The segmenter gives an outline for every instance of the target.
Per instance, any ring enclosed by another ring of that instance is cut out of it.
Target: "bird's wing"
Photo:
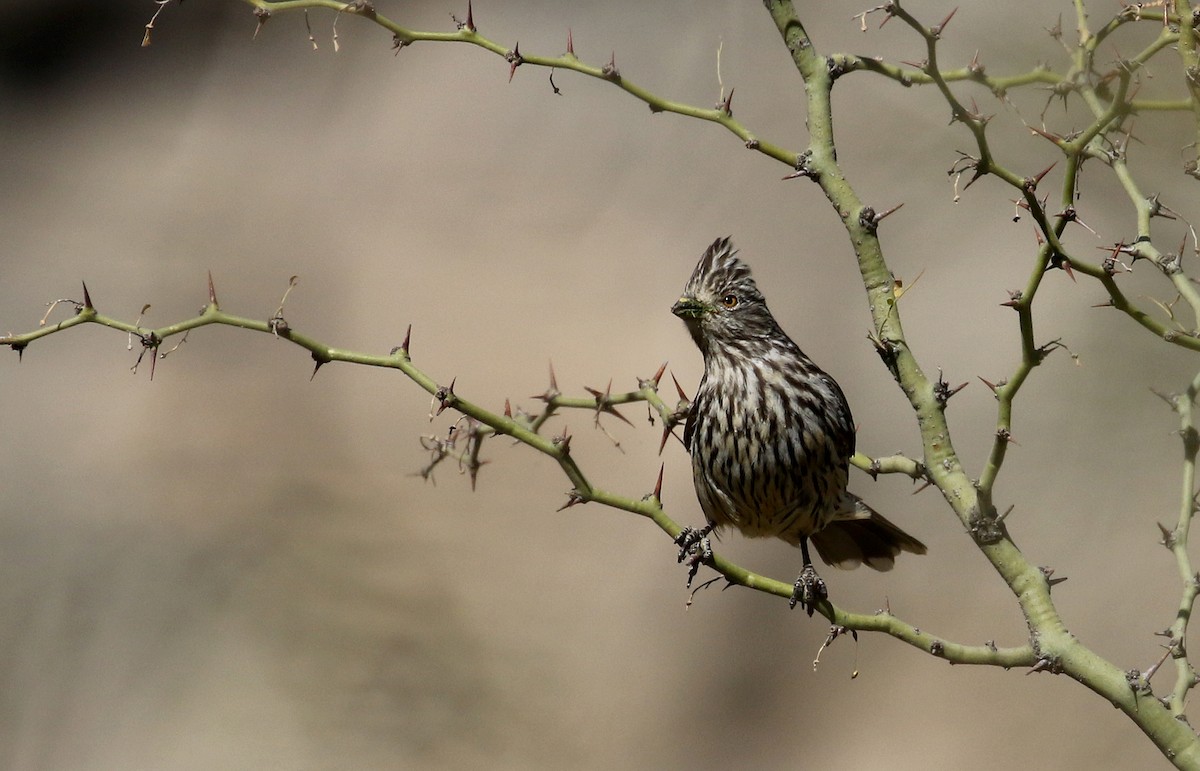
[[[699,393],[690,406],[686,420],[683,437],[683,442],[685,449],[691,451],[691,440],[699,426],[700,419],[700,415],[697,407],[700,399]]]

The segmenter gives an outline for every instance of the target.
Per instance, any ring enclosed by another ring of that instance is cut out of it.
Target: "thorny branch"
[[[1200,574],[1194,570],[1187,548],[1192,521],[1197,511],[1196,463],[1200,448],[1200,432],[1197,428],[1195,416],[1196,399],[1200,394],[1200,374],[1196,374],[1184,394],[1160,395],[1179,416],[1184,458],[1179,513],[1175,526],[1169,529],[1161,524],[1162,544],[1173,554],[1182,584],[1181,595],[1174,622],[1160,635],[1168,640],[1165,646],[1167,653],[1175,662],[1176,676],[1174,687],[1162,700],[1176,717],[1183,717],[1188,693],[1200,680],[1200,676],[1188,659],[1187,640],[1188,627],[1200,588]],[[1148,671],[1145,677],[1147,684],[1152,673]]]
[[[1115,306],[1164,339],[1186,349],[1200,350],[1200,331],[1168,327],[1131,304],[1115,285],[1117,258],[1124,254],[1151,259],[1191,304],[1196,290],[1183,278],[1179,260],[1167,260],[1149,248],[1149,216],[1140,217],[1136,246],[1122,244],[1106,262],[1096,265],[1070,253],[1059,238],[1070,223],[1081,223],[1075,204],[1079,168],[1085,159],[1100,157],[1121,177],[1128,174],[1122,151],[1131,133],[1125,122],[1132,110],[1132,83],[1141,64],[1179,38],[1163,15],[1165,31],[1138,56],[1104,73],[1096,72],[1094,56],[1099,37],[1086,30],[1087,16],[1079,0],[1079,47],[1066,46],[1073,59],[1071,74],[1058,83],[1063,98],[1078,92],[1093,114],[1093,124],[1067,138],[1038,128],[1031,131],[1053,142],[1065,155],[1061,208],[1058,213],[1036,192],[1054,164],[1033,174],[1015,174],[997,160],[987,139],[988,117],[959,100],[937,62],[938,43],[955,14],[952,10],[937,25],[925,26],[894,1],[879,7],[887,19],[900,18],[925,41],[927,59],[914,67],[923,73],[923,80],[893,77],[908,86],[920,81],[935,84],[949,108],[952,121],[966,126],[976,147],[972,154],[962,153],[950,172],[956,181],[963,173],[972,173],[964,189],[983,176],[997,177],[1018,191],[1018,207],[1031,213],[1038,229],[1039,248],[1028,284],[1004,303],[1018,312],[1023,360],[1010,378],[989,384],[999,403],[996,438],[982,475],[975,481],[968,476],[952,443],[944,409],[953,391],[940,375],[934,383],[923,372],[908,347],[901,324],[895,288],[877,236],[875,213],[858,198],[838,163],[834,149],[831,94],[835,81],[854,60],[822,55],[789,0],[768,0],[767,6],[805,84],[810,142],[802,175],[817,182],[842,219],[855,250],[876,326],[870,338],[911,403],[922,438],[925,470],[992,565],[1012,590],[1026,618],[1037,662],[1030,671],[1068,674],[1119,707],[1180,767],[1200,767],[1200,743],[1163,702],[1140,698],[1149,692],[1148,678],[1134,677],[1099,657],[1068,631],[1050,595],[1053,571],[1030,563],[1009,537],[1004,514],[997,513],[991,491],[1010,441],[1012,401],[1032,370],[1063,343],[1036,344],[1032,308],[1041,280],[1048,270],[1077,271],[1100,279]],[[972,79],[987,83],[977,59],[968,69]],[[893,76],[899,71],[866,65],[862,68]],[[1171,649],[1185,655],[1181,641]],[[1039,70],[1029,82],[1044,78]],[[1121,17],[1109,30],[1126,23]]]
[[[928,27],[893,0],[857,15],[865,32],[868,14],[901,20],[925,42],[926,61],[903,66],[844,54],[822,55],[789,0],[767,0],[766,5],[806,85],[810,147],[798,154],[761,140],[731,116],[732,90],[709,110],[660,98],[634,83],[618,69],[615,51],[603,66],[587,65],[576,56],[570,32],[565,55],[542,57],[497,43],[479,34],[471,6],[455,32],[423,32],[408,29],[378,14],[370,0],[343,3],[332,0],[245,0],[256,9],[257,33],[274,13],[317,7],[366,18],[391,31],[396,51],[418,41],[464,42],[504,58],[510,81],[524,64],[570,71],[614,84],[658,112],[672,112],[722,125],[751,148],[795,168],[786,178],[806,177],[819,184],[840,215],[853,241],[876,324],[871,338],[910,401],[922,430],[923,459],[855,459],[855,464],[873,474],[893,470],[936,485],[1018,599],[1031,629],[1030,645],[1000,653],[989,646],[962,648],[928,637],[886,614],[854,616],[827,605],[819,608],[836,626],[884,631],[932,653],[965,662],[1031,666],[1031,671],[1066,673],[1120,707],[1179,767],[1200,766],[1200,751],[1194,734],[1176,719],[1197,676],[1186,659],[1185,631],[1200,577],[1193,576],[1185,548],[1194,509],[1195,430],[1190,413],[1198,384],[1173,403],[1181,417],[1187,450],[1183,504],[1177,526],[1163,535],[1179,562],[1185,588],[1166,652],[1177,664],[1177,687],[1162,702],[1138,698],[1149,692],[1149,675],[1118,670],[1070,635],[1051,600],[1049,572],[1030,564],[1012,542],[992,500],[993,486],[1012,440],[1012,402],[1030,374],[1061,342],[1036,343],[1033,309],[1043,277],[1052,270],[1096,278],[1108,295],[1108,303],[1159,338],[1181,348],[1200,351],[1200,292],[1182,265],[1189,232],[1195,255],[1200,249],[1190,225],[1176,253],[1155,246],[1154,218],[1176,219],[1173,212],[1139,186],[1126,161],[1134,117],[1140,112],[1174,110],[1192,113],[1196,138],[1182,172],[1200,179],[1200,61],[1196,31],[1200,16],[1186,0],[1165,0],[1127,5],[1097,30],[1090,29],[1084,0],[1074,0],[1077,42],[1067,42],[1061,22],[1049,31],[1061,43],[1070,63],[1062,73],[1041,65],[1024,74],[992,77],[977,57],[963,68],[942,69],[937,47],[956,11]],[[933,85],[949,107],[951,119],[967,128],[974,146],[971,153],[961,153],[950,172],[956,184],[969,174],[962,192],[987,175],[1015,189],[1017,212],[1027,211],[1037,227],[1038,245],[1027,283],[1004,303],[1018,314],[1022,360],[1008,378],[986,383],[997,396],[996,438],[978,481],[968,477],[952,444],[943,411],[954,390],[925,376],[908,347],[900,322],[896,288],[875,234],[881,217],[860,201],[836,163],[830,93],[840,76],[858,71],[876,73],[904,86]],[[574,486],[567,505],[595,501],[648,516],[673,537],[679,529],[663,512],[657,492],[636,501],[593,489],[569,453],[569,435],[547,440],[538,430],[556,409],[593,409],[597,417],[631,401],[647,401],[665,422],[664,443],[682,412],[658,400],[657,386],[623,394],[594,391],[591,400],[562,397],[555,384],[541,397],[547,407],[537,416],[489,414],[412,367],[406,345],[384,358],[329,349],[282,326],[263,328],[310,349],[318,365],[335,360],[398,368],[434,396],[436,412],[451,408],[468,417],[466,451],[451,443],[442,457],[456,457],[473,476],[478,469],[478,445],[488,433],[508,435],[555,459]],[[1013,89],[1037,85],[1049,88],[1048,101],[1078,99],[1092,115],[1090,125],[1060,134],[1041,126],[1029,126],[1030,133],[1052,143],[1062,154],[1061,163],[1019,174],[998,159],[987,137],[989,117],[959,98],[952,84],[978,84],[1004,102]],[[1080,171],[1087,160],[1106,166],[1126,192],[1137,214],[1136,233],[1114,245],[1106,258],[1098,261],[1070,251],[1061,238],[1072,223],[1087,228],[1076,206]],[[1171,303],[1155,302],[1167,315],[1166,322],[1131,301],[1115,280],[1141,259],[1158,268],[1191,311],[1190,323],[1178,319]],[[1177,52],[1186,96],[1171,100],[1137,99],[1143,67],[1160,53]],[[1159,34],[1135,56],[1100,65],[1099,46],[1134,24],[1158,24]],[[166,336],[214,322],[260,330],[260,323],[223,315],[213,301],[201,316],[163,330],[136,330],[146,349],[155,351]],[[787,596],[791,587],[741,570],[716,557],[713,564],[731,582]],[[88,300],[61,328],[88,321],[134,332],[134,327],[99,316]],[[1038,190],[1054,169],[1063,177],[1056,204]],[[19,350],[40,335],[33,333],[0,341]],[[146,44],[162,7],[146,29]]]
[[[158,346],[171,337],[187,335],[192,329],[212,325],[224,325],[273,335],[308,350],[315,362],[314,373],[327,363],[340,362],[398,370],[432,396],[430,420],[449,409],[461,415],[443,436],[422,436],[421,444],[430,454],[430,462],[417,473],[427,479],[442,462],[453,459],[469,477],[474,490],[479,469],[485,462],[479,456],[483,441],[492,436],[507,436],[554,460],[573,485],[564,508],[591,501],[648,518],[673,539],[683,529],[665,513],[661,498],[661,473],[653,492],[634,499],[593,486],[571,452],[568,432],[549,438],[540,433],[547,420],[561,409],[577,409],[623,417],[616,410],[616,405],[646,403],[652,417],[662,421],[665,439],[686,415],[688,403],[680,388],[680,403],[670,406],[658,393],[666,363],[652,377],[639,379],[637,390],[615,393],[592,388],[590,397],[566,397],[559,391],[552,367],[549,389],[533,397],[546,405],[540,413],[531,414],[512,407],[507,399],[502,414],[488,410],[454,392],[454,381],[444,386],[413,363],[411,356],[411,326],[402,343],[385,355],[363,353],[330,346],[295,330],[283,316],[283,301],[270,319],[262,320],[232,315],[220,309],[210,275],[208,302],[197,316],[155,330],[98,313],[85,286],[83,301],[57,300],[54,305],[74,305],[75,315],[52,325],[44,323],[32,332],[0,337],[0,343],[22,354],[33,341],[86,324],[96,324],[118,330],[144,341],[154,341],[156,358]],[[880,631],[953,663],[995,665],[1007,667],[1033,666],[1036,660],[1030,645],[1001,649],[993,645],[971,646],[950,642],[920,630],[888,612],[861,614],[847,612],[825,601],[817,609],[835,624],[860,631]],[[711,565],[731,583],[790,599],[793,585],[750,572],[716,554]],[[919,464],[901,456],[873,460],[860,454],[854,460],[878,473],[898,473],[919,477]],[[288,294],[297,283],[294,275],[289,282]]]

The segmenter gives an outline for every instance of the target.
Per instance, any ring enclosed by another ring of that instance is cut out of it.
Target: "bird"
[[[825,564],[847,569],[863,564],[880,571],[890,570],[900,552],[926,554],[926,547],[847,490],[849,461],[855,450],[856,432],[849,404],[837,381],[814,363],[781,328],[729,237],[718,238],[705,250],[671,312],[683,320],[704,361],[703,376],[686,415],[683,443],[691,455],[694,487],[708,525],[700,529],[685,528],[676,539],[680,561],[689,560],[689,584],[700,563],[713,557],[708,536],[730,526],[748,537],[777,537],[801,550],[803,565],[789,602],[793,609],[798,602],[811,617],[816,604],[829,598],[827,588],[813,566],[808,547],[810,540]]]

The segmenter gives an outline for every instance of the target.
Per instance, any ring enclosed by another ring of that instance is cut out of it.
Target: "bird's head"
[[[706,356],[734,344],[777,333],[779,329],[752,277],[749,267],[737,257],[729,237],[715,240],[704,253],[687,283],[681,297],[672,307],[672,312],[683,320],[697,345]]]

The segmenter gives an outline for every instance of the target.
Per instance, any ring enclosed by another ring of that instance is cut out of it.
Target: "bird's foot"
[[[685,527],[673,541],[679,548],[677,562],[688,565],[688,572],[687,587],[690,588],[693,580],[697,573],[700,565],[711,561],[713,554],[710,541],[708,537],[714,526],[710,524],[700,529]]]
[[[793,609],[798,603],[805,609],[809,617],[813,615],[816,603],[827,599],[828,593],[824,581],[820,578],[812,564],[805,564],[794,585],[793,592],[788,606]]]

